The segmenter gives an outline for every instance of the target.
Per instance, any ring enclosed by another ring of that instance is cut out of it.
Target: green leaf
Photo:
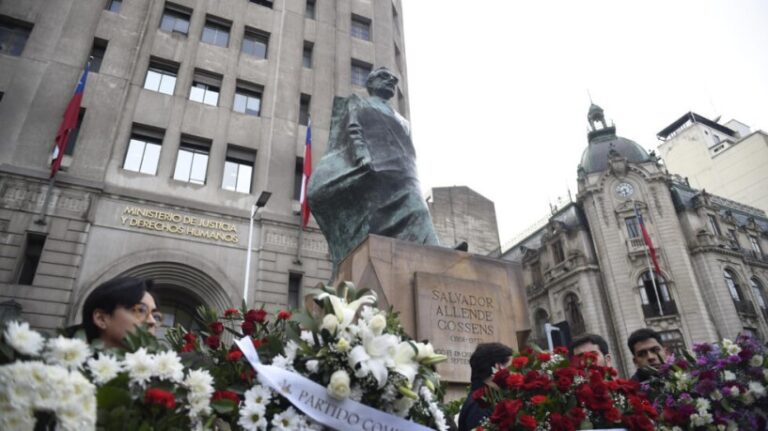
[[[231,400],[227,399],[219,399],[211,402],[211,406],[213,410],[220,414],[229,414],[235,411],[237,404]]]
[[[121,406],[130,405],[132,402],[130,394],[126,389],[113,386],[106,385],[99,388],[97,392],[97,404],[100,409],[111,410]]]
[[[290,320],[298,323],[306,329],[314,332],[318,330],[319,326],[315,318],[307,312],[305,310],[304,312],[294,313]]]

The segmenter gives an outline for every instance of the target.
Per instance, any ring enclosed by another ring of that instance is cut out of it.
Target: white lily
[[[412,385],[415,377],[418,371],[418,363],[415,359],[416,353],[410,342],[400,342],[397,346],[394,358],[394,371],[395,371],[407,378],[409,385]]]
[[[364,305],[370,305],[375,303],[377,299],[376,295],[372,292],[369,294],[364,295],[356,300],[349,303],[343,298],[326,293],[320,294],[317,299],[329,298],[334,311],[334,313],[339,322],[338,329],[343,329],[353,322],[355,315],[360,307]]]

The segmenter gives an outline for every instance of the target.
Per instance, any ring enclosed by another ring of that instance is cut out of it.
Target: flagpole
[[[664,314],[657,285],[655,281],[655,273],[651,264],[648,248],[648,244],[645,244],[644,240],[644,251],[646,262],[648,266],[649,273],[654,290],[656,298],[657,305],[659,310],[660,316],[663,316]],[[639,210],[638,210],[636,205],[636,201],[633,200],[633,205],[637,214],[639,214]],[[640,221],[638,218],[638,224]]]
[[[311,116],[308,116],[307,131],[305,141],[304,166],[303,165],[302,184],[300,198],[299,225],[299,229],[297,243],[296,257],[293,264],[301,265],[302,263],[301,256],[303,235],[305,227],[304,220],[305,207],[307,204],[308,181],[307,164],[310,164],[309,168],[311,173],[311,127],[312,123]]]
[[[42,226],[47,224],[45,220],[46,216],[47,208],[49,204],[53,189],[55,181],[55,175],[50,177],[47,190],[45,196],[43,204],[40,211],[39,218],[34,223]]]

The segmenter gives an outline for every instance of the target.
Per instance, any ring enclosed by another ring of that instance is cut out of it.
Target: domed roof
[[[603,116],[603,110],[598,105],[591,104],[588,114],[588,119],[592,130],[588,133],[588,146],[584,151],[582,155],[580,166],[587,173],[598,172],[608,169],[609,154],[612,150],[619,156],[625,158],[630,162],[635,163],[645,162],[650,160],[650,156],[640,145],[633,141],[616,135],[616,131],[615,126],[607,127]],[[602,128],[596,128],[598,122],[602,124]]]

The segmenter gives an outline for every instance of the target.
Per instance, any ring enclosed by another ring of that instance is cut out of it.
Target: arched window
[[[585,324],[580,309],[578,297],[574,293],[569,293],[564,297],[565,315],[570,327],[571,335],[574,336],[579,335],[585,332]]]
[[[534,336],[539,343],[546,342],[545,324],[549,322],[549,317],[547,313],[544,309],[539,308],[535,311],[534,316]]]
[[[155,285],[153,292],[157,299],[159,311],[163,313],[163,323],[158,328],[155,335],[160,339],[164,338],[167,329],[178,325],[183,327],[189,331],[194,331],[202,329],[197,318],[196,308],[203,303],[188,292],[182,289],[177,286],[159,283]]]
[[[725,269],[723,273],[726,285],[732,298],[736,302],[742,302],[743,298],[740,287],[738,284],[737,279],[734,273],[730,269]]]
[[[646,271],[640,277],[638,286],[643,310],[645,317],[654,317],[677,314],[676,305],[670,294],[666,280],[661,276],[654,273],[652,280],[650,271]]]
[[[759,307],[764,316],[768,319],[768,298],[766,298],[766,293],[764,288],[762,284],[758,279],[753,277],[750,280],[751,287],[756,300]]]

